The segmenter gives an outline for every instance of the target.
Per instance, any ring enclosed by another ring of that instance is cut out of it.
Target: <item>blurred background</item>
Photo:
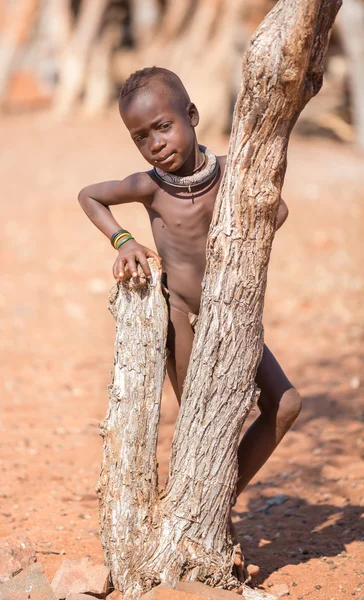
[[[178,72],[200,109],[202,117],[202,129],[221,133],[229,131],[232,109],[240,83],[241,59],[252,34],[265,15],[275,5],[273,0],[2,0],[0,7],[0,104],[4,112],[50,109],[58,116],[65,116],[76,110],[87,116],[101,114],[117,98],[119,87],[131,72],[142,67],[157,64]],[[326,132],[344,141],[355,141],[364,148],[364,8],[361,0],[345,0],[334,28],[330,44],[324,89],[305,111],[298,128],[308,133]],[[214,103],[208,92],[213,89]]]
[[[147,167],[120,120],[116,103],[120,85],[133,70],[155,64],[173,69],[182,79],[202,115],[197,137],[219,155],[227,151],[232,109],[239,86],[242,56],[256,27],[274,3],[269,0],[1,0],[0,5],[0,141],[1,225],[0,346],[3,359],[0,366],[0,537],[15,533],[26,534],[36,547],[38,557],[50,578],[64,558],[90,557],[102,562],[95,488],[101,462],[102,447],[97,426],[107,412],[107,386],[113,362],[114,322],[106,307],[115,253],[107,239],[88,221],[77,202],[78,190],[93,182],[121,178]],[[364,0],[344,0],[331,38],[323,89],[306,107],[291,137],[283,196],[291,213],[276,237],[271,258],[264,320],[266,341],[303,397],[303,413],[280,447],[240,498],[233,515],[248,559],[262,567],[259,583],[268,588],[273,583],[288,583],[293,598],[348,600],[360,595],[364,565],[363,532],[360,519],[364,505],[363,457],[364,255],[363,243],[364,201],[363,177],[364,115]],[[178,406],[167,380],[165,388],[159,442],[159,461],[162,484],[167,472],[170,443]],[[141,205],[115,206],[116,219],[142,243],[154,247],[147,215]],[[285,493],[285,502],[259,513],[267,499]]]

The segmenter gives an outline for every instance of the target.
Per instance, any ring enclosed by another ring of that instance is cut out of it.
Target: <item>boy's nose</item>
[[[150,145],[150,149],[153,154],[157,154],[160,150],[164,148],[166,144],[165,143],[162,139],[156,136],[153,136],[151,139]]]

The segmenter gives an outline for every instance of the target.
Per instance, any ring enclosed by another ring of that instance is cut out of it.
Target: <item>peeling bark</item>
[[[105,452],[101,489],[102,539],[115,586],[124,591],[126,600],[140,598],[141,594],[160,581],[174,585],[181,578],[200,581],[212,586],[230,589],[238,585],[231,574],[234,552],[228,527],[230,509],[234,502],[237,477],[237,451],[240,431],[246,417],[259,396],[255,378],[263,347],[262,316],[269,258],[274,234],[277,211],[286,168],[286,158],[289,135],[302,108],[321,86],[329,33],[341,0],[280,0],[259,27],[244,58],[241,90],[236,104],[226,169],[215,207],[207,244],[207,263],[203,286],[200,316],[173,441],[168,480],[165,490],[157,498],[156,481],[155,445],[158,416],[155,404],[160,394],[153,386],[154,400],[150,400],[150,381],[160,382],[161,354],[151,353],[148,361],[143,348],[144,339],[160,353],[163,342],[160,321],[165,312],[160,295],[153,306],[151,298],[157,294],[156,287],[147,288],[146,294],[149,317],[153,309],[155,322],[144,325],[145,316],[134,308],[132,312],[132,339],[118,325],[115,361],[115,380],[119,372],[136,373],[132,379],[138,389],[125,386],[123,400],[117,404],[112,393],[106,429]],[[121,286],[118,305],[113,311],[119,322],[125,322],[125,312],[138,295]],[[137,477],[128,475],[128,455],[135,452],[148,470],[141,470]],[[142,415],[146,401],[151,401],[155,410],[150,412],[150,426],[145,425],[145,415],[138,424],[133,414]],[[118,340],[122,330],[129,340],[124,352],[120,352]],[[105,520],[105,505],[117,518]],[[119,419],[118,432],[114,429],[117,414]],[[152,477],[149,486],[145,485],[146,477]]]

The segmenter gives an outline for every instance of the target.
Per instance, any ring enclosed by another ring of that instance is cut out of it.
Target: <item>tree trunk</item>
[[[114,49],[119,46],[121,38],[121,27],[119,22],[112,22],[108,25],[106,25],[104,30],[100,35],[98,39],[93,45],[87,72],[87,78],[85,87],[84,112],[90,116],[100,112],[107,107],[112,97],[114,90],[114,84],[111,72],[111,56]]]
[[[207,263],[203,286],[200,316],[173,441],[168,480],[165,490],[157,498],[155,451],[159,390],[155,389],[163,361],[163,328],[160,324],[166,313],[159,295],[157,304],[152,304],[157,293],[155,284],[145,290],[146,313],[137,312],[138,295],[121,285],[118,298],[114,380],[121,391],[117,393],[111,387],[109,412],[102,428],[104,439],[104,460],[100,487],[102,540],[114,585],[125,593],[125,600],[136,599],[161,580],[174,585],[181,577],[229,589],[240,584],[231,575],[234,553],[228,526],[230,509],[234,502],[237,474],[237,451],[240,431],[247,415],[259,396],[255,378],[263,347],[262,313],[268,266],[279,200],[285,174],[288,139],[293,126],[304,105],[321,87],[329,33],[341,0],[280,0],[256,32],[244,60],[241,90],[236,105],[226,169],[216,202],[207,245]],[[122,352],[118,341],[121,330],[127,342]],[[156,322],[149,320],[153,309]],[[124,330],[117,324],[124,322]]]
[[[338,23],[343,45],[349,60],[350,82],[353,110],[353,117],[356,133],[356,138],[358,146],[364,149],[364,4],[363,0],[345,0],[342,9]]]
[[[103,13],[108,3],[108,0],[83,0],[78,18],[63,57],[60,72],[60,78],[55,97],[54,105],[55,113],[60,116],[64,116],[70,112],[79,98],[84,86],[86,69],[88,62],[92,44],[99,30]]]
[[[37,14],[39,0],[15,0],[8,4],[7,10],[4,8],[2,27],[0,38],[0,105],[3,103],[8,83],[9,78],[18,49],[26,42],[31,33]]]

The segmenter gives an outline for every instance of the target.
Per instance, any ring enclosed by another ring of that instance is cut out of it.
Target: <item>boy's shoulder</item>
[[[156,181],[152,178],[152,170],[148,171],[142,172],[137,172],[128,176],[123,180],[122,185],[128,188],[130,195],[134,200],[141,201],[149,199],[153,199],[154,195],[158,188]]]

